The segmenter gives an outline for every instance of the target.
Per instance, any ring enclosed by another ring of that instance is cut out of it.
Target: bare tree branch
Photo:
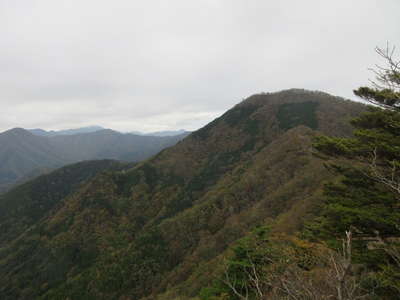
[[[390,89],[398,92],[400,88],[400,77],[398,77],[400,70],[400,61],[394,60],[394,54],[396,49],[395,46],[391,46],[387,42],[386,48],[382,48],[376,47],[375,51],[376,51],[378,55],[385,59],[386,63],[385,67],[378,65],[375,66],[375,69],[369,69],[376,75],[376,81],[370,80],[374,87],[378,89]]]

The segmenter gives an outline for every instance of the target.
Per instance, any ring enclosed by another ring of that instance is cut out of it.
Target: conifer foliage
[[[328,166],[342,177],[340,181],[326,185],[325,190],[326,201],[321,216],[311,227],[313,232],[318,236],[333,241],[333,237],[337,237],[350,229],[356,234],[355,243],[355,260],[365,265],[372,273],[376,282],[375,289],[378,295],[384,299],[398,299],[400,291],[400,161],[400,62],[393,59],[394,49],[388,47],[384,50],[377,48],[377,52],[387,61],[387,67],[378,66],[374,71],[376,75],[376,81],[372,81],[373,87],[361,87],[353,92],[359,96],[378,106],[363,114],[351,122],[355,129],[354,138],[338,138],[323,136],[318,138],[315,147],[328,158],[339,157],[344,159],[343,163]]]
[[[395,47],[390,47],[389,44],[384,48],[376,48],[376,51],[386,62],[385,66],[377,65],[372,71],[375,73],[376,77],[375,81],[372,81],[373,87],[361,87],[354,91],[356,95],[376,105],[393,110],[400,111],[400,61],[394,58]]]

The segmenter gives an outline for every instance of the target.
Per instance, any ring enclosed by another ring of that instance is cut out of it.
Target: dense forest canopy
[[[17,187],[0,197],[0,207],[10,213],[2,213],[0,223],[0,298],[5,299],[139,299],[143,300],[302,299],[398,299],[400,294],[400,227],[400,144],[399,79],[398,64],[389,50],[379,50],[389,65],[378,70],[379,85],[357,89],[356,94],[374,103],[374,108],[319,92],[295,89],[254,95],[243,101],[209,124],[151,158],[133,166],[110,161],[86,162],[66,167]]]

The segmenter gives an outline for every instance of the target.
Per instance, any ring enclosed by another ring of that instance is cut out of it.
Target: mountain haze
[[[141,136],[130,134],[124,134],[114,131],[106,129],[97,130],[93,132],[72,134],[71,132],[67,134],[44,136],[33,134],[27,130],[20,128],[16,128],[0,133],[0,190],[6,190],[14,184],[21,181],[25,178],[45,173],[52,169],[68,164],[84,160],[107,159],[112,159],[126,161],[139,161],[155,154],[165,148],[173,145],[183,138],[186,134],[169,137],[153,137]]]
[[[48,136],[67,135],[71,135],[84,133],[88,133],[95,132],[101,130],[105,129],[104,128],[100,126],[87,126],[89,127],[84,127],[80,128],[63,130],[56,131],[50,130],[52,131],[47,131],[39,128],[35,129],[29,129],[30,132],[36,135],[43,136]]]
[[[63,153],[59,153],[56,148],[49,139],[39,136],[35,136],[29,132],[21,128],[16,128],[7,131],[0,134],[0,190],[12,184],[34,170],[46,168],[55,168],[69,162],[64,156]]]
[[[158,136],[160,137],[173,136],[185,134],[189,134],[191,132],[181,129],[180,130],[166,131],[160,131],[147,133],[143,133],[136,131],[130,132],[133,134],[149,136]]]
[[[73,129],[62,130],[56,131],[52,130],[48,131],[38,128],[34,129],[29,129],[27,130],[35,135],[42,136],[49,136],[68,135],[72,135],[84,133],[89,133],[104,130],[105,128],[98,126],[87,126],[89,127],[84,127]],[[190,133],[188,131],[182,129],[178,130],[159,131],[147,133],[143,133],[139,131],[133,131],[128,133],[135,135],[150,136],[156,136],[160,137],[181,135]]]
[[[24,230],[15,231],[13,236],[9,233],[0,239],[0,298],[8,299],[189,299],[198,295],[200,288],[210,281],[210,269],[229,246],[258,225],[272,224],[275,231],[290,233],[300,228],[307,215],[321,200],[320,195],[324,181],[334,177],[324,167],[323,162],[312,154],[312,139],[322,133],[350,137],[352,130],[347,121],[366,110],[366,106],[320,92],[293,89],[276,93],[253,95],[237,105],[215,120],[178,143],[129,169],[101,173],[69,193],[49,200],[52,204],[45,205],[38,218],[23,223]],[[2,196],[4,210],[18,197],[20,207],[28,206],[32,203],[23,190],[15,197],[16,189]],[[20,209],[15,218],[27,219],[28,210]],[[10,216],[0,220],[0,228],[7,228]],[[107,137],[111,132],[96,132]],[[119,136],[108,141],[116,144]]]
[[[69,159],[74,160],[103,159],[113,159],[127,161],[138,161],[149,157],[157,153],[161,150],[175,144],[185,136],[185,134],[171,137],[160,137],[142,136],[130,134],[124,134],[109,129],[105,129],[88,134],[79,134],[64,136],[55,136],[51,138],[51,142],[60,152],[64,151],[65,155],[69,157]]]

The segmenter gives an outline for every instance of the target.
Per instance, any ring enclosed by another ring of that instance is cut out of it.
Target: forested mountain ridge
[[[324,181],[334,176],[325,169],[321,160],[312,155],[312,139],[320,133],[349,136],[352,130],[348,121],[367,109],[364,105],[340,99],[324,93],[301,90],[289,90],[276,93],[251,96],[203,128],[193,133],[173,147],[164,150],[154,157],[126,171],[109,172],[99,175],[65,199],[44,218],[0,249],[0,295],[5,299],[66,299],[176,299],[180,296],[187,299],[198,294],[200,289],[209,281],[207,266],[236,240],[244,236],[255,226],[274,222],[276,231],[292,232],[302,225],[303,219],[319,200]]]
[[[123,163],[111,160],[98,160],[96,161],[86,161],[77,163],[60,168],[45,175],[42,175],[26,183],[20,185],[11,190],[7,193],[0,196],[0,247],[2,247],[12,238],[19,235],[25,230],[37,222],[44,216],[63,199],[68,195],[79,189],[83,184],[102,171],[113,171],[126,169],[132,167],[134,163]]]
[[[0,133],[0,192],[9,189],[12,185],[32,176],[40,174],[64,165],[84,160],[111,159],[126,161],[140,161],[153,155],[165,148],[174,145],[188,134],[167,137],[159,137],[141,136],[130,134],[122,134],[113,130],[100,129],[93,132],[44,136],[35,135],[27,130],[20,128],[16,128]]]

